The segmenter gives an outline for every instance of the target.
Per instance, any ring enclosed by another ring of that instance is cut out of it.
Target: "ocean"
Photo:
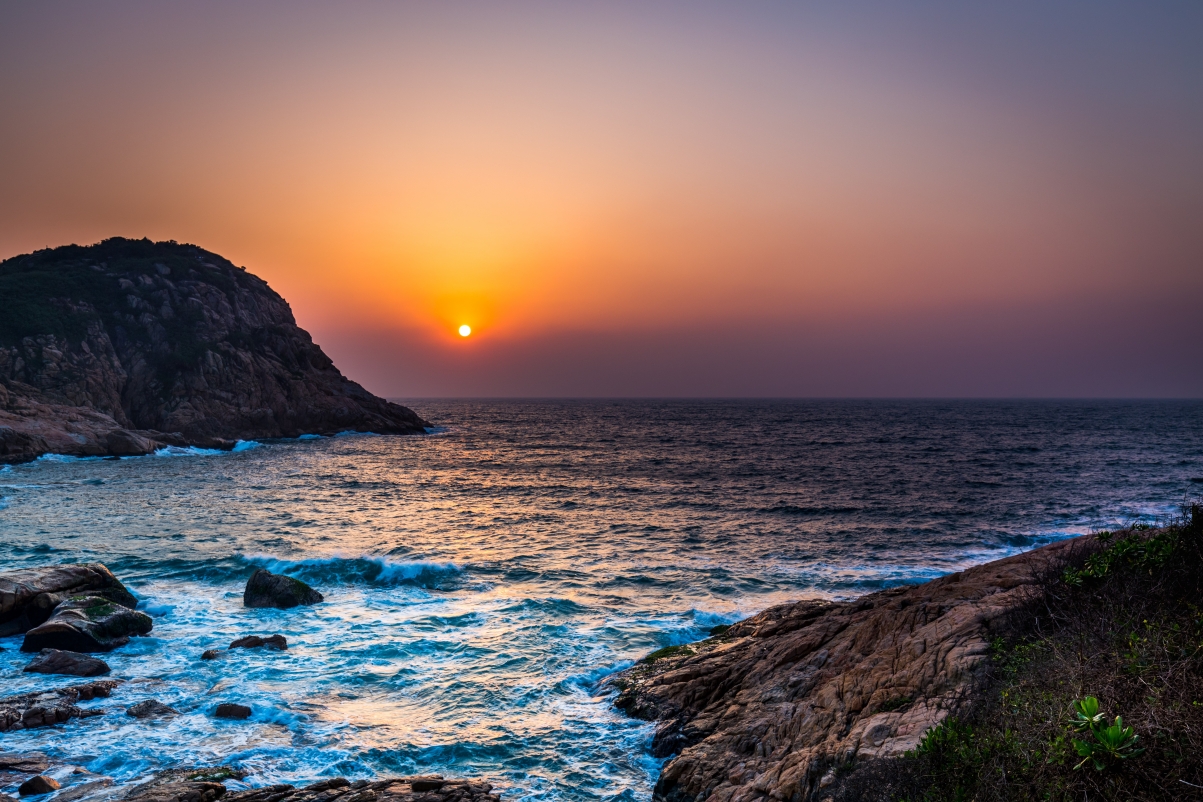
[[[105,716],[0,736],[0,749],[38,750],[125,784],[168,766],[230,764],[249,770],[248,785],[420,773],[489,778],[508,800],[648,800],[661,763],[647,752],[653,728],[614,711],[601,680],[657,648],[691,641],[773,604],[808,597],[847,598],[902,583],[917,582],[1092,530],[1167,519],[1203,492],[1203,401],[413,401],[405,402],[438,426],[430,435],[405,438],[359,435],[242,444],[232,454],[173,448],[154,456],[116,460],[54,458],[0,469],[0,570],[65,562],[102,561],[133,590],[155,622],[152,634],[104,657],[124,683],[111,698],[83,704],[107,709]],[[325,604],[286,611],[242,608],[244,581],[258,565],[306,580],[327,596]],[[0,639],[0,696],[80,681],[21,673],[20,637]],[[287,636],[286,653],[242,650],[217,661],[199,656],[244,634]],[[125,707],[152,697],[182,713],[158,722],[123,716]],[[254,710],[248,722],[217,720],[210,714],[219,702],[242,702]]]

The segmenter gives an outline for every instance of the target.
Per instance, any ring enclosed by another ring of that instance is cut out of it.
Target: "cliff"
[[[804,601],[771,608],[703,642],[656,653],[611,681],[621,691],[616,703],[631,715],[660,722],[653,743],[654,754],[674,757],[665,764],[654,792],[657,800],[732,802],[767,800],[787,802],[825,798],[834,790],[839,772],[869,760],[898,757],[917,746],[926,731],[973,701],[985,678],[990,640],[1005,631],[1008,618],[1039,597],[1042,579],[1089,545],[1077,538],[923,583],[874,593],[850,602]]]
[[[25,461],[47,452],[81,455],[138,455],[168,444],[228,447],[236,440],[359,431],[393,434],[421,433],[427,424],[411,410],[376,397],[345,377],[297,323],[286,301],[259,278],[219,256],[192,245],[114,238],[92,246],[64,246],[0,261],[0,462]]]

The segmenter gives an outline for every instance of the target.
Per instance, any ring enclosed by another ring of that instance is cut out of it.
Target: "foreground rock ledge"
[[[169,772],[150,782],[131,789],[123,799],[139,802],[211,802],[219,798],[226,802],[330,802],[336,799],[342,802],[498,802],[500,798],[488,783],[463,780],[448,780],[438,775],[396,778],[369,782],[364,780],[352,782],[344,778],[331,779],[300,788],[289,785],[278,785],[232,792],[227,791],[221,780],[242,775],[226,769]]]
[[[774,607],[731,627],[725,633],[651,662],[643,662],[610,680],[620,691],[616,704],[633,716],[661,722],[652,745],[657,756],[677,755],[665,765],[655,789],[655,798],[668,802],[774,800],[789,802],[823,798],[834,780],[836,767],[858,760],[896,757],[917,746],[925,731],[966,706],[984,679],[990,638],[1007,626],[1007,618],[1037,596],[1041,579],[1090,543],[1079,537],[917,585],[874,593],[851,602],[806,601]]]

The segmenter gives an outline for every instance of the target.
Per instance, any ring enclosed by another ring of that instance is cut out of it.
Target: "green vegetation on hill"
[[[1203,798],[1203,508],[1195,504],[1172,526],[1151,532],[1148,528],[1098,534],[1101,548],[1044,580],[1043,595],[1012,624],[1013,637],[993,643],[994,678],[986,698],[966,717],[950,720],[928,733],[916,751],[901,759],[851,773],[837,798],[954,802],[965,800],[1153,800]]]
[[[236,290],[240,281],[249,282],[250,277],[223,258],[193,245],[112,238],[91,246],[72,245],[39,251],[0,262],[0,345],[16,345],[25,337],[51,333],[72,340],[83,339],[92,320],[111,321],[116,313],[129,313],[128,296],[145,298],[152,289],[136,279],[142,275],[166,274],[176,281],[193,277],[229,292]],[[132,287],[121,285],[119,278],[133,278]],[[184,330],[190,321],[180,318],[179,327]]]

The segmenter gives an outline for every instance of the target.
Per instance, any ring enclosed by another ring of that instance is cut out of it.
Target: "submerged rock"
[[[84,594],[101,597],[130,608],[137,606],[137,600],[102,563],[50,566],[0,573],[0,637],[23,633],[47,621],[55,609],[65,598]]]
[[[58,649],[79,652],[109,651],[127,643],[131,635],[147,635],[154,625],[150,616],[98,596],[76,596],[58,605],[50,619],[26,632],[21,651],[32,652],[44,649]]]
[[[22,670],[25,672],[90,677],[110,673],[110,667],[100,659],[76,652],[53,649],[44,649]]]
[[[0,699],[0,732],[49,726],[65,722],[72,718],[84,718],[101,715],[102,710],[78,708],[76,702],[101,697],[106,699],[121,681],[113,680],[103,680],[81,685],[55,689],[49,691],[29,693]]]
[[[244,705],[233,703],[224,703],[218,705],[213,715],[218,718],[241,720],[247,719],[252,713],[252,709]]]
[[[223,650],[217,649],[210,649],[204,651],[201,656],[201,660],[212,660],[217,659],[224,654]]]
[[[851,602],[805,601],[773,607],[691,647],[630,668],[609,681],[621,691],[615,703],[633,716],[660,722],[651,746],[656,757],[677,756],[665,764],[654,791],[656,800],[683,802],[709,798],[745,802],[752,800],[811,800],[828,793],[841,768],[860,761],[897,757],[917,746],[925,731],[962,709],[984,679],[990,640],[1009,615],[1038,596],[1040,577],[1057,571],[1084,541],[1066,541],[920,584],[873,593]]]
[[[136,704],[126,709],[127,715],[137,719],[160,718],[178,715],[178,711],[165,704],[153,699],[150,699]]]
[[[41,775],[37,775],[23,782],[18,788],[18,792],[21,796],[42,795],[61,788],[60,783],[52,778]]]
[[[323,595],[300,580],[286,576],[274,574],[264,569],[257,569],[249,579],[244,591],[244,606],[252,608],[272,607],[286,609],[302,605],[311,605],[324,601]]]
[[[243,648],[256,648],[265,647],[275,650],[287,650],[287,642],[285,637],[279,634],[275,634],[266,638],[254,635],[241,637],[230,643],[228,649]]]

